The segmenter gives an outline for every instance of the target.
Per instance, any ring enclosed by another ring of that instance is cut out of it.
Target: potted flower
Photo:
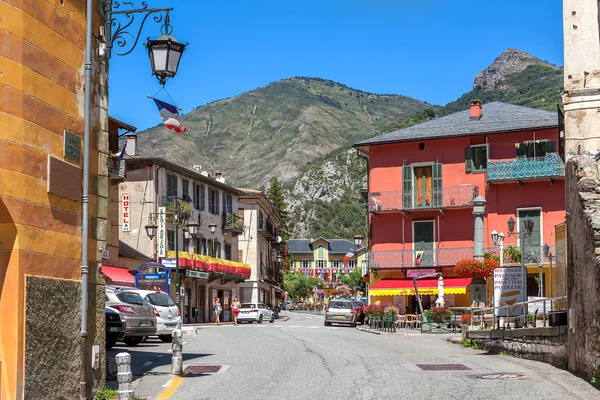
[[[351,295],[351,293],[350,288],[346,285],[341,285],[336,288],[336,290],[337,294],[343,297],[350,297]]]
[[[443,307],[432,307],[431,312],[431,318],[432,322],[440,323],[444,323],[445,322],[451,317],[451,313],[447,308]]]
[[[499,266],[499,262],[492,258],[487,258],[482,261],[474,259],[466,259],[458,261],[454,267],[454,271],[459,277],[464,278],[485,279],[489,277],[493,274],[494,269]]]

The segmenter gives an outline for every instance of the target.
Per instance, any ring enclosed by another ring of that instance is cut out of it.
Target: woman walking
[[[220,298],[216,297],[215,298],[213,301],[213,306],[215,313],[215,326],[220,326],[220,314],[222,310],[222,307],[220,302]]]
[[[238,316],[240,311],[241,305],[237,297],[235,297],[232,304],[232,311],[234,319],[234,325],[237,325]]]

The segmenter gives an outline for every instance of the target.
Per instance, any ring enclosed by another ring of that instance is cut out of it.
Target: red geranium
[[[492,275],[495,268],[499,266],[498,262],[492,259],[485,259],[481,261],[474,259],[465,259],[467,260],[462,260],[456,263],[454,270],[455,274],[462,278],[473,278],[484,279]]]

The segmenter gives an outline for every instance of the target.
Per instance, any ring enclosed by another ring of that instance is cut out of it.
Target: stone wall
[[[568,256],[567,254],[567,286],[569,314],[569,369],[591,376],[592,372],[600,362],[600,183],[597,162],[592,158],[577,156],[567,162],[566,173]]]
[[[467,338],[476,339],[480,349],[496,352],[505,352],[511,356],[545,362],[549,363],[560,368],[567,368],[567,326],[562,326],[558,327],[536,328],[528,328],[504,330],[494,330],[472,331],[467,331]]]

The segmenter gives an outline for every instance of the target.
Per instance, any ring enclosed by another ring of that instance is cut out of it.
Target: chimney
[[[477,120],[481,119],[482,115],[482,102],[479,100],[471,100],[470,105],[470,120]]]
[[[127,144],[126,149],[126,155],[134,157],[136,156],[137,146],[137,135],[135,134],[127,134],[126,137]]]

